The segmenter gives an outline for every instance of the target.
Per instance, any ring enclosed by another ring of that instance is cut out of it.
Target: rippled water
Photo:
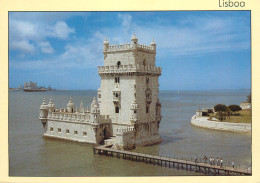
[[[93,97],[96,96],[96,91],[50,91],[42,93],[28,93],[21,91],[9,91],[9,175],[12,176],[114,176],[151,176],[202,175],[197,173],[183,170],[172,169],[143,163],[114,158],[93,154],[92,145],[88,144],[43,138],[43,129],[42,124],[38,121],[39,107],[44,97],[48,100],[52,97],[57,108],[65,107],[71,95],[74,102],[78,107],[82,100],[85,106],[90,105]],[[176,157],[185,159],[189,159],[196,155],[202,159],[204,155],[222,158],[226,165],[233,160],[241,167],[246,168],[251,167],[251,134],[218,131],[194,127],[190,125],[191,116],[195,114],[195,110],[204,107],[211,107],[218,103],[228,104],[238,104],[245,100],[250,91],[248,90],[218,90],[214,91],[160,91],[160,100],[162,104],[162,113],[163,117],[160,126],[160,132],[163,142],[157,145],[144,147],[139,147],[133,151],[156,155]]]

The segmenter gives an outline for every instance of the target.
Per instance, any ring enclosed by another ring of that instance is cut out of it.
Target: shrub
[[[218,104],[214,106],[215,113],[216,112],[224,112],[228,110],[228,107],[226,105],[222,104]]]
[[[228,107],[232,112],[236,112],[242,110],[242,108],[238,105],[229,105]]]
[[[217,118],[221,121],[225,120],[227,115],[229,118],[230,116],[230,111],[228,107],[226,105],[222,104],[218,104],[214,106],[215,113],[216,111],[217,113],[216,118]]]

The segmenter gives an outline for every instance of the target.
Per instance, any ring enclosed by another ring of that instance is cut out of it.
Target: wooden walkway
[[[224,166],[222,167],[215,165],[211,165],[207,163],[196,163],[192,161],[182,160],[168,157],[156,156],[140,153],[121,150],[112,149],[102,145],[100,146],[94,147],[93,150],[94,154],[98,154],[103,155],[120,158],[126,159],[139,162],[143,162],[165,167],[181,169],[188,171],[194,171],[203,173],[209,175],[252,175],[252,172],[247,169],[248,170],[237,168],[228,167]]]

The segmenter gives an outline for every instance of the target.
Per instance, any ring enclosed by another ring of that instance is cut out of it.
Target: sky
[[[251,62],[250,11],[155,11],[153,12],[9,12],[9,87],[15,88],[27,81],[37,82],[41,86],[63,89],[81,90],[88,89],[98,89],[100,85],[100,77],[97,72],[97,66],[103,66],[103,41],[107,38],[110,44],[130,43],[133,32],[137,35],[139,43],[149,45],[153,38],[157,45],[156,65],[163,68],[159,81],[161,90],[201,90],[224,89],[251,89]]]

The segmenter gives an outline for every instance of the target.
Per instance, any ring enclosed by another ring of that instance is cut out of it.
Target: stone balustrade
[[[55,120],[66,121],[75,122],[90,123],[90,113],[75,113],[59,112],[49,112],[48,115],[48,119],[51,120]]]
[[[125,128],[122,129],[122,128],[117,129],[117,134],[123,134],[124,135],[128,133],[133,133],[134,131],[134,127],[129,127]]]
[[[110,44],[107,51],[116,51],[123,50],[127,50],[132,48],[130,44],[128,43],[125,44],[111,45]]]
[[[159,74],[160,76],[161,72],[161,67],[158,67],[150,65],[145,66],[143,65],[138,65],[140,64],[134,65],[131,64],[127,65],[122,65],[118,67],[119,66],[99,66],[98,69],[98,73],[100,74],[117,73],[136,73],[134,72],[143,73]]]
[[[125,43],[127,44],[119,44],[113,45],[109,45],[107,50],[105,51],[121,51],[133,49],[133,48],[130,43]],[[154,51],[154,47],[152,46],[141,44],[137,44],[137,48],[142,50],[153,51]]]
[[[138,46],[136,47],[149,50],[154,50],[154,47],[142,44],[138,44]]]

